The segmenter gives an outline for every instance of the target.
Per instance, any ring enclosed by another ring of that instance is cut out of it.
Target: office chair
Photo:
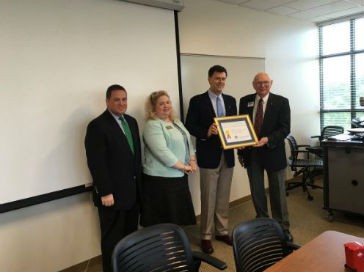
[[[328,139],[329,137],[344,133],[344,128],[341,126],[326,126],[322,129],[321,134],[322,135],[316,136],[311,136],[311,138],[318,138],[320,142],[325,139]]]
[[[258,218],[245,222],[243,222],[234,227],[232,235],[233,239],[233,249],[236,268],[236,272],[259,272],[263,271],[292,252],[300,247],[299,245],[286,241],[286,239],[282,228],[278,222],[271,218]]]
[[[288,196],[288,191],[298,187],[302,187],[303,191],[307,193],[308,200],[313,200],[313,197],[308,189],[308,185],[312,188],[321,188],[323,187],[314,184],[314,178],[317,174],[322,172],[323,168],[323,162],[322,158],[315,157],[309,152],[310,146],[308,145],[298,145],[295,138],[291,134],[286,138],[288,142],[290,149],[290,154],[288,160],[288,164],[294,173],[294,178],[302,174],[302,178],[301,181],[291,181],[287,183],[286,192]]]
[[[321,142],[326,139],[333,136],[344,133],[344,128],[341,126],[325,126],[322,130],[320,135],[311,136],[311,138],[317,138],[319,141],[319,146],[316,147],[311,149],[311,152],[319,156],[320,157],[322,157],[323,153],[323,150],[321,146]]]
[[[136,231],[121,239],[115,247],[112,256],[112,264],[114,272],[153,272],[198,271],[201,261],[203,261],[221,270],[227,269],[227,264],[214,257],[200,252],[192,252],[190,244],[186,235],[182,228],[173,224],[157,224]]]

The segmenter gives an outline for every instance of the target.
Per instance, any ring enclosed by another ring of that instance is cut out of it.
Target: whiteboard
[[[208,69],[212,66],[217,64],[225,67],[227,71],[228,75],[224,89],[224,93],[232,96],[236,98],[238,104],[239,99],[243,96],[250,93],[255,92],[252,86],[253,79],[256,74],[265,70],[265,62],[264,58],[252,58],[228,56],[201,55],[199,54],[182,54],[181,59],[182,86],[183,92],[183,103],[185,111],[184,112],[186,115],[190,98],[197,94],[207,91],[209,87],[208,80]]]
[[[142,130],[144,119],[144,100],[151,91],[162,89],[168,90],[173,101],[178,101],[178,80],[174,15],[173,11],[112,0],[17,0],[15,1],[0,1],[0,31],[1,35],[0,56],[0,123],[1,127],[0,140],[0,204],[11,202],[89,183],[92,181],[87,167],[84,146],[85,133],[88,122],[105,110],[105,91],[110,84],[119,84],[125,87],[128,93],[128,113],[136,117]]]

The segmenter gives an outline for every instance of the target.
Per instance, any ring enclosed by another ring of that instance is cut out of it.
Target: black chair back
[[[234,228],[233,233],[233,246],[235,263],[237,272],[259,272],[263,271],[290,253],[293,249],[297,249],[299,246],[292,244],[295,247],[292,247],[286,242],[284,233],[282,228],[276,220],[269,218],[258,218],[253,220],[241,223]]]
[[[320,140],[321,141],[330,137],[333,136],[344,133],[344,128],[340,126],[327,126],[322,129]]]
[[[123,238],[115,247],[112,258],[112,265],[115,272],[149,272],[153,271],[157,272],[168,271],[196,271],[193,257],[189,242],[185,233],[179,226],[172,224],[160,224],[148,227],[139,230]]]
[[[292,171],[297,171],[296,162],[298,158],[299,150],[297,142],[295,138],[291,135],[290,135],[286,137],[290,150],[290,154],[288,158],[288,164],[291,168]]]

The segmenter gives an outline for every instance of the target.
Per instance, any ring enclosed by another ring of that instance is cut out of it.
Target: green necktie
[[[134,154],[134,148],[132,136],[130,128],[128,124],[123,116],[120,116],[119,119],[121,122],[122,128],[123,126],[124,133],[126,137],[131,150]]]

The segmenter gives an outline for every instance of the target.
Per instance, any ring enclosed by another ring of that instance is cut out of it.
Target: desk
[[[323,154],[323,148],[320,146],[309,146],[311,147],[306,147],[306,150],[311,153],[315,155],[316,155],[321,158]]]
[[[325,140],[321,142],[324,149],[324,208],[328,210],[332,220],[333,218],[333,214],[332,210],[336,210],[364,215],[364,142],[360,141],[339,141]]]
[[[263,272],[341,272],[345,272],[345,254],[344,243],[349,242],[356,241],[364,243],[364,238],[361,238],[343,233],[334,231],[326,231],[321,234],[291,254],[267,269]]]

